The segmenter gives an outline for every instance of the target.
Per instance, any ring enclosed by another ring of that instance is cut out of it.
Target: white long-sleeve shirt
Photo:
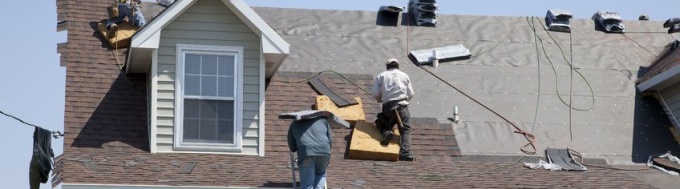
[[[384,103],[389,101],[398,100],[405,100],[406,104],[413,96],[414,92],[409,76],[405,73],[396,68],[392,68],[377,75],[374,80],[374,84],[371,92],[374,98],[379,102]]]

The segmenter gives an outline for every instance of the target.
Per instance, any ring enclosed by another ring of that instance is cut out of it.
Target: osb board
[[[360,97],[355,97],[355,100],[359,103],[355,105],[346,106],[341,108],[337,107],[333,101],[331,101],[329,97],[324,95],[321,95],[316,97],[316,110],[325,110],[331,112],[335,115],[347,121],[354,122],[361,120],[366,120],[363,108],[363,105]]]
[[[122,48],[126,48],[129,46],[132,35],[136,32],[138,28],[130,23],[125,21],[118,24],[119,28],[115,35],[115,37],[109,38],[109,34],[108,30],[103,22],[99,22],[98,29],[101,35],[109,44],[112,48],[117,49]]]
[[[349,159],[372,160],[398,161],[399,157],[400,144],[400,135],[397,129],[394,129],[394,136],[388,145],[384,146],[379,143],[382,136],[374,124],[368,123],[364,121],[357,121],[353,130],[350,144]]]

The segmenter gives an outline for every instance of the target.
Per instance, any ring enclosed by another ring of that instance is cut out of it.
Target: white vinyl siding
[[[175,78],[176,72],[176,44],[182,44],[243,47],[243,84],[242,88],[243,110],[241,122],[242,142],[241,154],[248,154],[257,155],[258,151],[260,134],[258,125],[260,120],[258,113],[261,102],[259,91],[260,85],[260,69],[260,38],[224,4],[218,0],[202,0],[197,2],[162,29],[157,58],[158,62],[157,105],[157,119],[156,146],[157,152],[178,152],[174,149],[175,127],[179,124],[175,123],[175,94],[177,78]]]

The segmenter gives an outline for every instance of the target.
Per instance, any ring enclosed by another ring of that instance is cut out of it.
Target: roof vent
[[[679,39],[675,39],[670,45],[670,49],[672,49],[669,51],[673,51],[679,47],[680,47],[680,41]]]
[[[639,21],[649,21],[649,17],[647,15],[643,14],[642,13],[639,17]]]
[[[625,31],[625,26],[623,25],[621,17],[619,13],[615,12],[606,12],[598,11],[598,12],[594,14],[592,18],[598,25],[602,30],[608,33],[624,33]]]
[[[668,33],[674,33],[680,31],[680,18],[671,18],[667,20],[666,20],[663,25],[664,28],[669,28]]]
[[[437,23],[438,7],[435,0],[409,0],[409,12],[415,19],[416,25],[421,26],[426,26],[435,27]]]
[[[572,12],[561,10],[553,10],[551,9],[547,11],[545,20],[546,22],[546,26],[549,30],[553,31],[564,32],[570,32],[571,30],[570,25],[570,21],[569,21],[573,16]]]
[[[471,57],[471,54],[469,50],[461,44],[458,45],[455,45],[435,48],[431,49],[418,50],[410,52],[409,57],[413,62],[419,65],[427,64],[431,64],[437,67],[439,62],[443,62],[457,60],[467,59]],[[436,65],[434,64],[436,60]]]

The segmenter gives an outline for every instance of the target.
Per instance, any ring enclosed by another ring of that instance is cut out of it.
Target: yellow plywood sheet
[[[368,123],[364,121],[357,121],[354,128],[350,144],[349,159],[372,160],[398,161],[400,148],[399,144],[400,136],[396,128],[394,131],[395,135],[392,139],[389,144],[385,146],[381,145],[379,141],[382,136],[381,134],[374,124]]]
[[[130,23],[125,21],[118,24],[119,28],[114,37],[109,37],[111,34],[106,27],[105,23],[99,22],[98,29],[103,38],[108,42],[111,47],[115,49],[118,48],[126,48],[129,46],[132,35],[136,32],[138,28]]]
[[[346,106],[341,108],[337,107],[333,101],[331,101],[329,97],[324,95],[321,95],[316,97],[316,106],[317,110],[325,110],[331,112],[335,115],[347,121],[354,122],[361,120],[366,120],[361,99],[360,97],[355,97],[355,100],[359,103],[355,105]]]

